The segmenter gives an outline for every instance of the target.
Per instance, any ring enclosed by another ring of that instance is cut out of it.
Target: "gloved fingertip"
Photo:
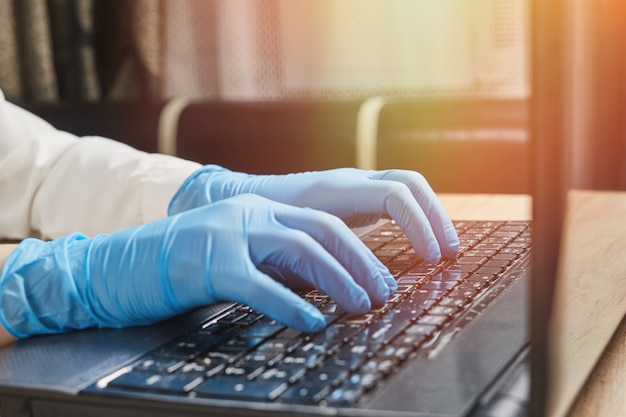
[[[398,287],[398,284],[394,277],[390,275],[389,276],[384,278],[386,284],[389,289],[389,295],[394,294]]]
[[[460,245],[460,241],[454,225],[451,222],[448,227],[446,227],[445,231],[446,241],[444,246],[442,250],[444,255],[449,258],[453,258],[457,256],[459,251]]]
[[[314,333],[321,331],[325,328],[327,324],[324,318],[322,316],[321,320],[316,318],[309,323],[309,332]]]
[[[385,282],[381,284],[381,287],[377,293],[370,297],[370,301],[371,305],[380,306],[384,305],[387,301],[389,298],[391,292],[386,282]]]
[[[354,300],[356,309],[355,313],[359,314],[363,314],[371,309],[372,305],[370,298],[363,292]]]
[[[352,292],[349,300],[345,300],[336,299],[337,303],[341,305],[345,310],[351,314],[363,314],[369,311],[372,306],[372,302],[368,294],[363,290]]]
[[[436,254],[432,254],[424,258],[424,260],[427,264],[431,265],[435,265],[439,263],[441,259],[441,255],[438,251]]]
[[[396,280],[391,274],[386,266],[385,267],[382,263],[378,263],[378,269],[379,273],[388,290],[388,293],[384,301],[393,293],[397,290],[398,285]]]
[[[432,264],[437,264],[441,261],[442,255],[442,249],[437,241],[435,239],[435,241],[431,243],[429,250],[430,256],[431,254],[430,260]]]
[[[448,258],[454,258],[458,255],[459,251],[460,244],[457,240],[456,244],[453,244],[445,248],[443,248],[443,255]]]
[[[303,326],[296,326],[301,328],[301,330],[313,333],[318,332],[324,329],[327,324],[325,318],[321,312],[316,308],[309,304],[305,309],[304,320]]]

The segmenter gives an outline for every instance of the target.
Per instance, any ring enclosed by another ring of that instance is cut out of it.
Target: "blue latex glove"
[[[442,255],[451,258],[457,256],[459,245],[458,237],[451,221],[440,202],[424,177],[417,172],[402,170],[370,171],[348,168],[283,175],[252,175],[230,171],[217,165],[206,165],[190,176],[173,197],[167,213],[174,214],[244,193],[251,193],[263,196],[272,200],[300,207],[309,207],[327,212],[339,217],[351,226],[375,221],[382,215],[389,215],[403,229],[418,254],[429,263],[437,263]]]
[[[19,244],[6,261],[0,276],[0,321],[15,338],[95,326],[118,327],[152,323],[219,300],[230,300],[244,303],[292,327],[306,331],[319,331],[326,325],[320,312],[289,289],[291,282],[279,282],[262,272],[263,267],[286,269],[332,297],[347,311],[357,314],[365,313],[374,304],[383,304],[391,291],[386,282],[394,280],[340,219],[320,211],[292,207],[249,194],[235,197],[148,224],[89,239],[77,233],[48,243],[31,238]]]

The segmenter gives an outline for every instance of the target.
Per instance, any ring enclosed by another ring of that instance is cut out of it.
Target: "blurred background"
[[[376,142],[368,168],[408,168],[423,172],[437,191],[529,193],[528,166],[528,106],[530,94],[529,7],[527,0],[255,0],[0,0],[0,85],[6,97],[49,120],[59,128],[81,135],[100,134],[148,151],[162,151],[163,115],[175,99],[173,148],[166,151],[205,163],[217,163],[241,171],[270,173],[361,165],[357,155],[364,134]]]
[[[528,29],[525,0],[476,0],[471,2],[419,0],[256,0],[1,0],[0,59],[0,81],[8,98],[41,101],[79,100],[83,101],[164,98],[182,96],[197,99],[256,100],[304,98],[362,99],[374,95],[429,98],[455,97],[484,98],[526,98],[529,90],[527,57]]]

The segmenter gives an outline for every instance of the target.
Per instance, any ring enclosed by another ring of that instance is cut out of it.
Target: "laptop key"
[[[507,260],[499,259],[490,259],[485,265],[486,267],[503,268],[509,265],[510,265],[511,262]]]
[[[365,374],[354,374],[344,383],[327,395],[324,401],[328,406],[344,406],[356,404],[358,401],[366,392],[374,387],[380,379],[378,375],[363,373]]]
[[[224,369],[223,375],[232,376],[238,376],[243,379],[252,380],[258,376],[264,371],[264,367],[262,366],[251,364],[240,364],[242,365],[229,366]]]
[[[265,338],[273,335],[277,333],[286,327],[277,323],[258,323],[253,324],[248,327],[243,328],[238,331],[241,336],[252,338]]]
[[[283,364],[293,366],[301,366],[305,368],[313,368],[320,364],[323,360],[325,356],[325,353],[317,351],[313,351],[307,352],[302,350],[299,348],[283,358],[281,362]]]
[[[243,379],[227,376],[219,375],[208,379],[197,386],[193,391],[196,395],[201,397],[224,398],[229,398],[258,401],[274,400],[288,386],[285,382],[278,380],[258,380],[250,381]]]
[[[412,347],[408,345],[404,345],[400,344],[396,345],[394,340],[394,342],[383,349],[377,354],[377,358],[397,360],[402,361],[406,359],[413,351]]]
[[[423,290],[437,290],[446,291],[454,287],[458,282],[458,280],[434,280],[425,284],[420,288]]]
[[[192,341],[179,340],[165,345],[152,352],[156,356],[167,358],[188,359],[192,359],[202,353],[204,347]]]
[[[344,384],[331,392],[323,401],[329,406],[347,406],[356,404],[361,397],[365,391],[363,387],[359,385],[349,384]]]
[[[186,361],[180,359],[172,358],[162,358],[151,356],[149,356],[142,359],[139,363],[135,364],[133,369],[139,371],[159,373],[171,373],[184,366]]]
[[[194,374],[200,376],[211,376],[216,374],[222,371],[226,367],[226,362],[220,362],[211,360],[205,357],[202,361],[198,361],[186,363],[184,366],[177,371],[178,373],[189,374]]]
[[[331,390],[331,386],[327,385],[318,385],[306,386],[294,385],[285,390],[280,396],[280,400],[284,402],[293,403],[316,404],[320,402]]]
[[[394,338],[410,325],[409,319],[397,322],[383,321],[379,321],[366,328],[369,335],[367,343],[377,342],[381,344],[386,343]]]
[[[381,318],[382,321],[391,322],[397,326],[401,326],[405,327],[409,321],[415,320],[423,311],[423,310],[394,309],[389,311],[383,316]]]
[[[425,333],[416,333],[412,334],[402,334],[394,340],[390,345],[398,348],[403,347],[408,349],[412,349],[417,348],[425,342],[429,338],[429,334]]]
[[[446,316],[438,315],[428,315],[421,317],[417,322],[417,324],[424,325],[430,325],[438,327],[440,327],[450,319]]]
[[[109,383],[110,386],[121,388],[139,389],[153,391],[165,391],[185,393],[190,391],[195,387],[202,382],[202,377],[197,375],[185,374],[154,374],[143,372],[137,372],[131,371],[120,376]]]
[[[223,324],[230,324],[235,323],[239,320],[244,318],[247,314],[247,312],[240,309],[235,309],[231,311],[226,315],[218,320],[218,323]]]
[[[357,323],[337,323],[327,327],[320,333],[315,336],[314,340],[334,341],[345,342],[349,340],[355,335],[362,330],[362,326]]]
[[[253,364],[260,365],[272,366],[277,363],[281,360],[285,352],[284,350],[280,349],[264,348],[266,349],[258,349],[245,356],[245,357],[237,362],[239,363],[251,365]]]
[[[323,363],[321,366],[308,372],[298,383],[302,385],[312,386],[316,385],[325,386],[331,385],[335,386],[344,381],[348,375],[348,370],[344,369],[329,367],[330,366],[325,367]]]
[[[364,372],[370,374],[374,374],[382,376],[388,375],[394,371],[399,361],[397,358],[389,357],[390,358],[380,357],[375,357],[364,364],[360,372]]]
[[[339,368],[354,371],[368,359],[370,353],[367,349],[367,346],[351,346],[347,345],[337,354],[327,359],[322,366],[326,366]]]
[[[260,376],[259,374],[258,380],[264,381],[268,380],[277,381],[288,383],[293,383],[297,381],[305,375],[306,369],[299,367],[288,366],[280,365],[276,366],[278,367],[270,368],[266,369]]]

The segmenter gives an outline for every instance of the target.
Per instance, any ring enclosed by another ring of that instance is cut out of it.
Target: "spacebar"
[[[202,397],[233,398],[243,400],[252,400],[257,401],[272,400],[285,390],[287,384],[282,381],[268,382],[270,381],[249,381],[244,379],[225,376],[215,376],[204,381],[193,390],[197,395]]]

